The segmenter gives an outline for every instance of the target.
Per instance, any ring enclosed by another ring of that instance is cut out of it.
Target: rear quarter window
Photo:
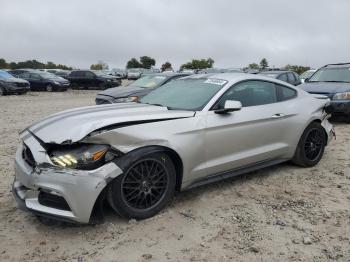
[[[286,87],[281,85],[275,85],[277,86],[278,94],[278,101],[280,102],[289,100],[295,98],[297,95],[297,91],[291,88]]]

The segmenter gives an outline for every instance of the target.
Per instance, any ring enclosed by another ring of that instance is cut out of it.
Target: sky
[[[34,59],[44,62],[50,61],[78,68],[87,68],[92,64],[101,60],[113,67],[124,68],[130,58],[146,55],[156,58],[158,68],[167,60],[176,68],[194,58],[213,58],[215,62],[214,66],[219,68],[242,67],[265,58],[269,61],[269,65],[278,67],[288,64],[306,65],[316,68],[328,63],[350,62],[350,0],[239,0],[97,0],[93,1],[85,0],[0,0],[0,58],[15,62]]]

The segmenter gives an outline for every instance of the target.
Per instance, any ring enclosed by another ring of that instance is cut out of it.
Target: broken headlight
[[[52,162],[56,165],[61,167],[77,169],[88,170],[92,170],[97,168],[112,160],[119,155],[114,150],[110,150],[110,147],[106,145],[84,144],[78,145],[60,148],[52,150],[49,154]]]

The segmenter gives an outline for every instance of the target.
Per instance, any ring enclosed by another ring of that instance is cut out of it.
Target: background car
[[[9,94],[24,94],[28,91],[30,90],[30,85],[28,81],[21,79],[15,77],[9,73],[3,70],[0,70],[0,96],[6,95]]]
[[[30,82],[30,89],[33,91],[46,91],[50,92],[55,91],[66,91],[71,83],[69,81],[65,79],[55,75],[51,73],[46,72],[37,70],[28,70],[17,76]]]
[[[103,104],[114,103],[129,102],[136,101],[140,98],[144,96],[153,90],[175,79],[176,79],[190,75],[183,73],[161,73],[155,74],[144,75],[140,78],[126,87],[118,88],[112,88],[104,91],[97,94],[95,101],[97,105]]]
[[[76,88],[81,89],[86,88],[96,88],[104,90],[105,89],[113,87],[120,86],[121,84],[121,79],[113,76],[107,75],[105,73],[97,71],[87,70],[74,70],[66,77],[71,83],[72,88]]]
[[[120,69],[116,68],[111,70],[113,73],[113,75],[121,77],[123,79],[127,78],[127,71],[123,69]]]
[[[302,84],[298,74],[292,71],[274,70],[270,70],[268,71],[264,71],[257,73],[264,76],[273,78],[286,82],[295,86]]]
[[[144,70],[141,68],[135,68],[133,69],[129,69],[127,72],[127,79],[131,80],[135,80],[139,78],[140,78],[143,73]]]
[[[332,111],[332,116],[341,120],[344,120],[350,123],[350,63],[341,63],[339,64],[329,64],[317,70],[311,77],[306,80],[304,84],[300,85],[300,88],[310,93],[315,94],[319,94],[324,95],[331,99]]]
[[[154,216],[170,203],[176,191],[181,191],[292,160],[297,165],[305,167],[315,166],[321,160],[327,144],[332,137],[333,128],[327,119],[327,113],[324,109],[330,102],[326,99],[319,99],[298,88],[281,81],[256,75],[235,73],[233,74],[196,75],[172,81],[158,88],[141,99],[138,103],[85,107],[54,114],[30,126],[20,133],[23,143],[19,145],[15,160],[15,177],[12,192],[20,208],[37,214],[80,223],[93,223],[97,216],[95,212],[101,212],[106,200],[118,214],[125,218],[144,219]]]
[[[30,72],[34,70],[35,69],[24,68],[22,69],[18,69],[8,70],[8,72],[12,75],[16,77],[23,73],[28,72]]]
[[[316,70],[315,69],[311,69],[305,72],[300,75],[301,82],[304,83],[306,79],[310,78]]]

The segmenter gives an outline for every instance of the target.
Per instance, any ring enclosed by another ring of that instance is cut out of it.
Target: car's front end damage
[[[35,137],[27,131],[22,134],[23,144],[18,149],[16,154],[15,165],[16,178],[13,184],[13,193],[20,209],[34,212],[39,215],[54,217],[60,220],[83,223],[95,222],[92,216],[94,207],[98,200],[99,196],[110,180],[121,174],[122,170],[112,161],[106,160],[106,155],[110,154],[109,158],[112,159],[116,153],[112,152],[97,152],[100,154],[104,153],[105,155],[100,157],[99,162],[102,158],[106,163],[94,169],[92,166],[85,169],[81,166],[82,170],[69,167],[69,165],[73,165],[78,161],[67,153],[60,156],[54,156],[47,151]]]
[[[65,221],[81,223],[99,223],[103,217],[100,213],[105,191],[109,183],[124,172],[123,167],[118,161],[122,160],[125,162],[129,152],[143,146],[139,144],[135,144],[127,149],[120,144],[129,143],[116,132],[120,128],[124,130],[130,126],[150,123],[193,116],[193,112],[183,112],[169,111],[163,107],[137,104],[116,104],[110,105],[80,108],[66,111],[48,117],[21,132],[22,143],[18,148],[15,160],[15,179],[13,183],[12,192],[16,200],[19,209],[32,212],[38,216],[52,218]],[[102,141],[101,134],[110,134],[112,131],[113,136]]]

